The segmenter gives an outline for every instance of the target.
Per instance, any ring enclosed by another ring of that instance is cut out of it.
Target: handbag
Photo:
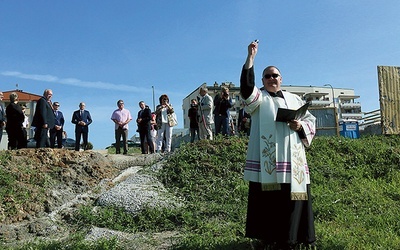
[[[177,125],[178,124],[176,116],[176,114],[174,113],[170,114],[167,114],[168,123],[170,127],[173,127]]]

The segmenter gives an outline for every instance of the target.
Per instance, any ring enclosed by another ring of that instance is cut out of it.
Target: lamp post
[[[337,125],[337,117],[338,119],[336,112],[336,107],[334,95],[334,89],[332,85],[330,84],[325,84],[322,86],[330,86],[332,93],[332,99],[334,110],[335,128]],[[337,135],[339,135],[338,129],[336,129],[337,131]]]
[[[335,111],[335,116],[336,114],[336,108],[334,96],[334,89],[331,84],[325,84],[322,86],[330,86],[332,93],[332,100]]]
[[[155,113],[155,99],[154,90],[154,86],[152,86],[152,90],[153,100],[153,110]]]

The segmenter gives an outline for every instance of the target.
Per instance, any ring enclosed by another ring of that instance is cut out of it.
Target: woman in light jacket
[[[171,104],[169,104],[169,100],[168,95],[164,94],[159,97],[159,99],[160,105],[157,106],[155,111],[156,115],[157,125],[158,129],[157,134],[157,152],[162,152],[163,144],[165,138],[165,143],[163,152],[170,152],[171,150],[172,133],[173,127],[169,125],[168,120],[168,114],[173,114],[174,112],[173,108]]]

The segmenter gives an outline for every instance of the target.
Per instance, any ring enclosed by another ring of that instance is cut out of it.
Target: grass
[[[80,209],[73,226],[83,229],[96,226],[129,232],[160,232],[178,229],[182,238],[170,249],[251,249],[250,240],[244,237],[244,230],[247,201],[247,184],[242,177],[243,168],[247,147],[247,139],[236,137],[227,138],[218,137],[213,141],[200,141],[193,144],[185,144],[167,159],[165,168],[157,175],[167,188],[184,199],[186,206],[172,210],[146,209],[137,216],[133,216],[120,209],[110,207],[100,208],[95,214],[89,205]],[[400,243],[400,138],[396,136],[370,136],[357,139],[349,139],[341,137],[318,137],[314,139],[313,144],[307,151],[307,157],[311,173],[311,186],[317,238],[317,249],[399,249]],[[65,249],[124,249],[116,240],[86,243],[76,235]],[[30,244],[28,249],[59,249],[51,247],[52,242],[36,244]],[[4,175],[1,180],[12,181],[12,176]]]
[[[142,148],[134,146],[136,147],[128,147],[128,154],[139,154],[141,153],[141,149]],[[107,148],[107,152],[110,154],[115,154],[116,152],[116,151],[115,147],[111,146],[112,147]],[[123,152],[123,148],[121,146],[121,152]]]
[[[398,249],[400,245],[400,224],[398,217],[400,210],[400,191],[399,187],[400,181],[400,154],[398,137],[371,136],[356,140],[337,138],[317,138],[312,148],[308,153],[308,157],[312,173],[314,206],[316,221],[316,229],[319,240],[319,248],[324,249]]]

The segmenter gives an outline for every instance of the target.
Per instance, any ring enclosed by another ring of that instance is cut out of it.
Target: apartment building
[[[361,97],[354,94],[354,89],[346,88],[334,88],[329,84],[322,86],[303,86],[281,85],[282,91],[287,91],[299,95],[303,100],[311,102],[311,109],[322,111],[332,109],[335,111],[336,117],[336,127],[338,126],[337,121],[361,120],[363,116],[361,109],[361,103],[356,100]],[[230,90],[230,96],[233,100],[234,106],[231,110],[232,117],[236,122],[237,115],[240,108],[240,102],[241,98],[240,93],[240,88],[231,82],[223,82],[220,84],[216,82],[212,85],[207,85],[207,83],[202,84],[187,96],[183,100],[182,108],[183,110],[183,114],[184,128],[189,128],[188,111],[190,107],[190,99],[197,99],[199,92],[200,87],[205,86],[208,88],[210,96],[215,97],[220,91],[222,86],[227,86]]]

